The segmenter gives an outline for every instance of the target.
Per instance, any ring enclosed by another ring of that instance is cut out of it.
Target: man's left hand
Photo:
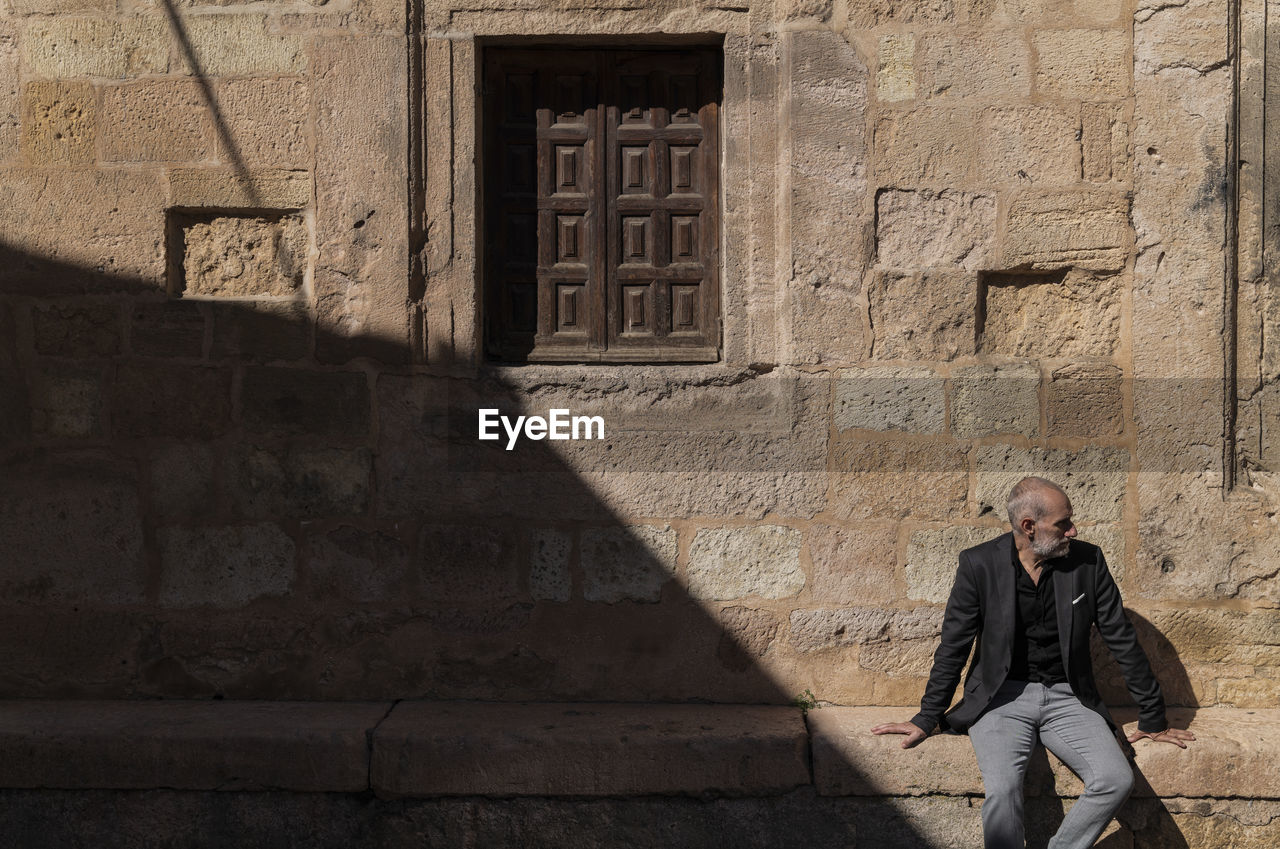
[[[1195,736],[1191,731],[1171,728],[1167,728],[1160,732],[1152,732],[1136,731],[1126,737],[1130,744],[1144,738],[1159,742],[1170,743],[1184,749],[1188,748],[1185,741],[1195,741]]]

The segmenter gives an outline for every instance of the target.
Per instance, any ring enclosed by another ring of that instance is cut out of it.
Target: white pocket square
[[[1085,598],[1085,593],[1081,593],[1077,598],[1073,599],[1071,603],[1074,605],[1080,601]]]

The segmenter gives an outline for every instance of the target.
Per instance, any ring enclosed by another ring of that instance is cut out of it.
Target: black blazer
[[[962,552],[944,617],[941,638],[919,713],[910,722],[930,733],[938,724],[963,734],[981,715],[1005,680],[1010,667],[1016,598],[1013,568],[1013,534],[1009,533]],[[1068,554],[1054,562],[1052,572],[1062,657],[1071,689],[1084,705],[1098,712],[1112,728],[1116,726],[1098,693],[1093,675],[1089,643],[1091,626],[1096,624],[1100,635],[1120,665],[1129,690],[1140,708],[1139,730],[1157,732],[1167,728],[1163,695],[1123,608],[1119,592],[1098,546],[1072,539]],[[963,698],[951,711],[946,712],[975,639],[978,644],[965,682]]]

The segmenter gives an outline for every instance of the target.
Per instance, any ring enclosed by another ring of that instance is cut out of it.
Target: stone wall
[[[356,0],[197,3],[174,0],[0,2],[0,378],[2,593],[0,695],[15,697],[435,698],[786,702],[807,689],[821,702],[908,705],[920,698],[958,549],[1000,533],[1006,490],[1025,473],[1047,474],[1069,489],[1083,536],[1103,546],[1173,704],[1272,707],[1280,693],[1275,491],[1266,475],[1231,476],[1228,333],[1236,292],[1227,262],[1236,199],[1226,182],[1233,111],[1232,14],[1225,2],[803,2],[562,4],[494,1],[459,6]],[[722,361],[711,365],[501,366],[483,358],[476,62],[485,44],[543,42],[723,44]],[[476,440],[477,409],[544,415],[554,407],[605,419],[606,440],[505,445]],[[1113,667],[1103,668],[1109,699],[1126,699]]]

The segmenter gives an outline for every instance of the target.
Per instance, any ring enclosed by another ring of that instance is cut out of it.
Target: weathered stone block
[[[183,23],[194,57],[181,53],[182,66],[185,73],[213,76],[244,76],[264,74],[297,74],[307,70],[307,59],[302,38],[295,34],[276,35],[267,32],[267,16],[252,14],[217,14],[185,17]]]
[[[1023,193],[1011,201],[1007,216],[1004,267],[1025,266],[1040,269],[1050,269],[1073,266],[1096,271],[1118,271],[1125,266],[1132,238],[1129,222],[1129,202],[1123,193],[1094,191],[1086,193]]]
[[[977,275],[968,272],[933,269],[918,275],[892,271],[875,271],[867,288],[873,337],[872,358],[879,359],[947,360],[975,352],[975,321],[978,281]]]
[[[121,347],[121,315],[119,305],[112,303],[56,302],[37,306],[32,310],[33,339],[36,352],[40,354],[81,358],[108,356],[118,353]]]
[[[408,547],[400,538],[384,530],[367,530],[344,525],[326,532],[318,532],[310,538],[305,564],[311,590],[314,595],[323,599],[338,598],[361,603],[392,601],[404,597],[410,572],[410,557]]]
[[[981,351],[1030,358],[1112,357],[1120,343],[1121,279],[1119,275],[1102,276],[1072,269],[1069,273],[1033,274],[992,274],[983,276],[985,320],[981,337]]]
[[[876,98],[883,102],[894,102],[913,99],[916,93],[916,86],[914,62],[915,42],[914,36],[909,33],[882,35],[878,43],[878,68],[876,78]]]
[[[371,783],[376,793],[397,796],[482,795],[591,796],[628,796],[642,794],[702,795],[731,789],[736,794],[778,794],[808,783],[807,737],[800,712],[787,707],[691,705],[530,704],[400,702],[373,735]]]
[[[780,622],[776,614],[768,610],[754,609],[739,605],[721,608],[716,619],[723,631],[716,650],[716,657],[727,669],[737,672],[744,672],[754,668],[775,643],[779,630]]]
[[[20,137],[21,91],[19,83],[19,55],[17,45],[17,28],[12,24],[0,22],[0,162],[6,162],[16,158],[20,150]]]
[[[91,164],[95,158],[96,108],[93,90],[89,83],[37,81],[25,85],[22,102],[21,141],[23,158],[28,164],[40,166]]]
[[[1127,59],[1127,32],[1123,28],[1110,29],[1083,29],[1041,30],[1032,34],[1032,44],[1037,56],[1036,87],[1041,94],[1065,98],[1091,99],[1124,97],[1127,91],[1130,69]]]
[[[1052,372],[1047,388],[1047,433],[1051,436],[1106,437],[1123,433],[1124,421],[1122,386],[1122,373],[1117,367],[1105,364],[1077,364],[1062,367]]]
[[[497,610],[520,597],[520,570],[517,541],[509,528],[504,526],[474,526],[425,524],[419,534],[417,555],[423,590],[427,599],[448,599],[446,608],[463,607]]]
[[[159,357],[199,358],[203,355],[206,329],[206,305],[193,301],[168,300],[159,302],[140,302],[134,307],[131,318],[130,347],[136,355]]]
[[[877,194],[876,244],[878,264],[894,268],[925,268],[933,266],[958,266],[968,270],[982,268],[989,262],[996,221],[996,202],[993,196],[944,189],[939,191],[885,189]]]
[[[569,568],[569,558],[573,540],[568,533],[552,529],[538,529],[532,535],[529,578],[530,592],[534,599],[563,602],[570,601],[572,584]]]
[[[1169,70],[1189,69],[1202,74],[1221,67],[1230,61],[1231,52],[1229,26],[1212,4],[1203,0],[1193,0],[1177,6],[1175,14],[1158,14],[1150,7],[1141,9],[1134,15],[1140,24],[1134,28],[1134,69],[1137,74],[1152,75]],[[1268,34],[1268,42],[1275,36]],[[1266,49],[1270,50],[1273,45],[1267,44]]]
[[[1001,106],[984,109],[978,122],[981,154],[978,161],[978,176],[984,183],[1025,185],[1026,180],[1038,185],[1070,184],[1079,180],[1081,154],[1079,133],[1079,117],[1073,110],[1049,106]]]
[[[675,575],[677,551],[677,533],[668,526],[631,525],[621,528],[588,529],[581,532],[580,557],[584,583],[584,598],[589,601],[616,602],[626,600],[644,602],[659,602],[662,588]]]
[[[302,209],[311,204],[312,186],[310,172],[278,169],[256,169],[246,174],[219,168],[180,168],[169,171],[170,205],[181,207]]]
[[[1009,446],[987,446],[978,449],[975,497],[979,515],[989,512],[1005,518],[1008,493],[1020,478],[1030,475],[1044,477],[1060,485],[1071,499],[1076,520],[1089,522],[1116,521],[1121,518],[1130,460],[1128,450],[1089,445],[1077,450],[1020,449]]]
[[[972,111],[961,107],[939,106],[924,106],[910,111],[883,113],[875,125],[872,162],[877,180],[884,184],[909,185],[924,183],[955,183],[965,181],[975,160],[975,117]]]
[[[304,133],[310,108],[308,85],[301,79],[259,79],[222,80],[215,89],[219,108],[226,122],[233,149],[224,136],[219,138],[222,159],[243,162],[252,167],[306,167],[309,161],[309,147]]]
[[[104,87],[101,94],[100,148],[105,161],[184,161],[210,159],[214,153],[214,127],[211,112],[196,82],[181,80],[147,80]]]
[[[1128,179],[1128,128],[1121,105],[1110,103],[1083,103],[1081,107],[1082,172],[1084,179],[1096,182],[1106,182],[1114,179],[1124,181]]]
[[[305,301],[273,302],[240,302],[212,304],[213,330],[210,356],[216,358],[227,357],[261,362],[275,360],[298,360],[306,357],[311,348],[312,330],[308,306]]]
[[[91,455],[71,455],[60,461],[19,466],[10,464],[0,479],[0,545],[5,565],[0,583],[5,598],[28,603],[71,603],[97,606],[136,603],[144,599],[146,571],[141,513],[135,473],[125,465],[105,464]]]
[[[945,425],[945,395],[943,378],[931,369],[923,367],[876,367],[857,368],[840,371],[835,388],[834,425],[841,430],[854,428],[881,431],[901,431],[921,433],[941,433]]]
[[[207,443],[166,443],[155,446],[151,451],[149,467],[150,503],[152,509],[162,520],[187,519],[211,514],[217,508],[213,453]]]
[[[41,14],[45,15],[84,12],[115,13],[118,0],[9,0],[14,15],[22,15]]]
[[[894,601],[901,596],[897,571],[896,528],[854,529],[815,524],[809,527],[808,546],[813,568],[810,590],[811,597],[819,604],[831,606]]]
[[[45,366],[35,371],[30,389],[32,432],[55,437],[76,438],[102,435],[102,378],[100,370],[59,366]]]
[[[1240,708],[1273,708],[1280,700],[1280,680],[1273,678],[1248,678],[1246,679],[1220,679],[1217,684],[1217,697],[1220,704],[1230,705]]]
[[[208,606],[218,608],[239,608],[261,598],[288,594],[295,580],[295,547],[293,541],[275,524],[264,523],[240,526],[212,527],[161,527],[155,534],[162,569],[159,594],[161,605],[180,608]]]
[[[968,488],[968,464],[965,452],[952,443],[869,442],[861,438],[836,441],[832,448],[832,489],[830,509],[839,519],[865,519],[869,518],[939,520],[964,515]]]
[[[954,526],[947,528],[915,531],[910,537],[905,570],[907,598],[941,604],[947,601],[956,572],[959,552],[1004,533],[1004,528],[978,528]]]
[[[1178,656],[1189,661],[1266,666],[1280,666],[1280,608],[1255,608],[1248,610],[1237,610],[1204,608],[1180,609],[1154,609],[1144,612],[1154,630],[1173,646]]]
[[[20,38],[23,72],[31,78],[55,78],[96,77],[121,78],[145,74],[161,74],[167,72],[169,47],[165,25],[160,17],[141,16],[117,20],[95,17],[42,17],[29,19]]]
[[[118,365],[115,375],[111,404],[113,431],[121,437],[160,436],[172,438],[208,438],[220,435],[229,427],[231,404],[231,372],[224,369],[166,364],[135,364]]]
[[[940,634],[942,610],[924,607],[910,610],[853,606],[835,609],[796,609],[790,615],[790,642],[798,651],[807,652],[840,648],[875,642],[894,642],[935,637]]]
[[[950,31],[922,37],[920,47],[921,85],[926,98],[972,98],[985,101],[1001,98],[1024,98],[1030,95],[1031,77],[1029,50],[1020,31],[988,28],[976,31]]]
[[[233,468],[229,469],[236,509],[245,516],[264,519],[281,516],[309,518],[358,515],[366,512],[370,498],[371,456],[367,450],[295,446],[279,452],[250,448],[236,454],[232,460]]]
[[[869,0],[869,2],[860,2],[850,7],[847,11],[850,29],[869,29],[883,24],[900,23],[935,24],[947,23],[955,19],[956,11],[955,0],[921,0],[921,2],[908,4],[893,2],[893,0]]]
[[[368,439],[370,424],[370,404],[368,378],[362,372],[321,372],[299,369],[252,367],[246,370],[242,384],[242,405],[244,426],[251,431],[281,436],[294,435],[330,436],[359,441]]]
[[[766,598],[787,598],[797,595],[805,584],[805,576],[799,561],[802,536],[798,530],[779,526],[764,525],[755,527],[708,529],[698,531],[690,548],[686,585],[689,594],[696,599],[730,600],[751,596]]]
[[[952,374],[951,425],[953,434],[962,437],[978,437],[1001,433],[1009,433],[1033,436],[1039,434],[1040,420],[1039,397],[1039,370],[1033,365],[975,365],[957,369]]]
[[[289,215],[277,217],[226,215],[218,215],[182,223],[182,283],[178,290],[187,296],[216,297],[284,296],[295,294],[303,284],[308,261],[309,235],[302,217]]]

